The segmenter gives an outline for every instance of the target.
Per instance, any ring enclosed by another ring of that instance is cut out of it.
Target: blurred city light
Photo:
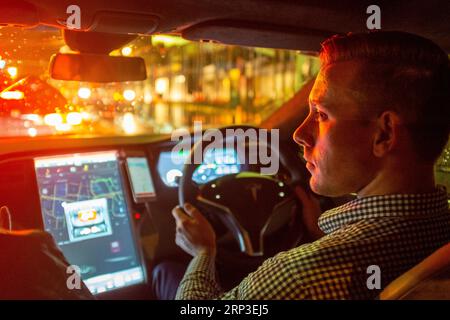
[[[134,115],[131,113],[125,113],[123,119],[122,123],[122,127],[125,133],[129,134],[133,134],[136,133],[137,129],[137,125],[136,124]]]
[[[84,111],[80,114],[82,115],[82,119],[87,120],[91,119],[92,117],[93,116],[89,113]]]
[[[21,91],[4,91],[6,92],[1,92],[0,95],[1,98],[7,100],[20,100],[24,98],[24,93]]]
[[[35,128],[29,128],[28,131],[28,135],[31,137],[35,137],[37,134],[37,129]]]
[[[167,90],[169,85],[169,79],[165,77],[164,78],[160,78],[156,79],[155,86],[155,91],[159,94],[163,95]]]
[[[113,98],[115,101],[119,101],[122,100],[123,96],[118,92],[114,92],[113,97]]]
[[[127,56],[131,55],[132,51],[132,48],[128,46],[127,46],[123,48],[122,49],[121,51],[122,55]]]
[[[173,101],[177,101],[178,102],[183,100],[183,96],[181,92],[179,91],[181,90],[172,90],[171,96],[171,100]]]
[[[189,43],[189,41],[182,38],[181,37],[164,35],[155,35],[153,36],[152,37],[152,44],[163,44],[163,45],[168,47],[173,46],[182,46]]]
[[[85,87],[81,87],[78,91],[78,96],[83,99],[88,99],[91,95],[91,90],[89,88]]]
[[[123,97],[128,101],[133,101],[135,99],[136,95],[135,91],[130,89],[127,89],[123,91]]]
[[[153,101],[153,97],[151,93],[148,91],[147,90],[144,94],[144,102],[148,104],[149,104]]]
[[[56,130],[59,131],[63,132],[67,132],[71,130],[71,125],[67,123],[59,123],[61,124],[57,124],[55,127]]]
[[[196,119],[214,127],[232,123],[251,123],[257,125],[293,94],[318,71],[320,64],[317,58],[306,56],[298,52],[255,48],[240,48],[229,46],[220,46],[206,42],[189,42],[177,36],[156,35],[149,37],[139,37],[134,41],[110,53],[116,56],[142,55],[146,59],[149,76],[147,81],[127,83],[93,84],[87,82],[61,81],[48,78],[47,66],[48,58],[44,55],[33,55],[33,59],[27,59],[28,55],[6,56],[1,51],[0,60],[0,72],[4,77],[0,79],[0,93],[4,106],[0,112],[28,121],[20,128],[26,136],[28,129],[35,129],[38,136],[55,133],[55,126],[64,131],[70,128],[80,134],[103,133],[133,134],[148,133],[164,134],[181,127],[188,127]],[[62,53],[73,53],[58,32],[54,49]],[[18,88],[10,87],[27,75],[37,76]],[[42,116],[33,119],[26,115],[34,112]],[[45,118],[45,123],[50,125],[44,126],[44,116],[49,113],[55,113]],[[33,41],[41,41],[32,34]],[[60,92],[64,99],[57,98]],[[48,84],[56,89],[51,91]]]
[[[64,45],[59,49],[59,53],[73,53],[73,49],[72,51],[68,45]]]
[[[49,114],[45,115],[44,119],[44,123],[47,125],[51,126],[55,126],[59,125],[63,123],[63,120],[61,115],[56,113],[51,113],[53,114]]]
[[[185,83],[185,81],[186,79],[184,75],[179,75],[175,77],[175,82],[178,83]]]
[[[82,123],[83,117],[79,112],[71,112],[67,114],[66,121],[69,125],[78,125]]]
[[[21,119],[34,122],[35,123],[40,124],[42,121],[42,117],[36,114],[23,114],[22,116],[21,114]]]
[[[18,71],[17,67],[9,67],[8,66],[7,71],[11,78],[13,78],[13,79],[17,77]]]

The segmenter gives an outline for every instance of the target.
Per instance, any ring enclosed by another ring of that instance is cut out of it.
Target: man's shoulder
[[[0,298],[7,299],[91,299],[92,296],[83,282],[80,290],[70,290],[67,286],[67,280],[69,276],[67,272],[67,268],[69,264],[57,246],[51,235],[43,231],[38,230],[6,231],[2,230],[0,233],[0,246],[2,250],[3,259],[0,260]]]
[[[40,249],[48,247],[57,247],[51,235],[46,232],[38,230],[32,229],[27,230],[13,231],[0,230],[0,244],[2,251],[5,256],[10,255],[10,257],[18,257],[15,253],[20,252],[24,255],[31,252],[35,252]]]

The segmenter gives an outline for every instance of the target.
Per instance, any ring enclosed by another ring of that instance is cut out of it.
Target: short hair
[[[410,33],[394,31],[378,31],[365,33],[352,33],[345,35],[334,36],[323,42],[320,57],[323,67],[345,61],[361,61],[360,67],[355,69],[355,76],[352,86],[364,99],[360,102],[362,114],[376,113],[380,115],[384,110],[392,110],[398,113],[407,126],[416,152],[420,159],[434,162],[442,152],[449,138],[450,126],[450,76],[449,59],[447,55],[438,45],[427,39]]]

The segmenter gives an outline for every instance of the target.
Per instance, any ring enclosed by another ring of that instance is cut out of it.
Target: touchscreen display
[[[81,273],[81,277],[93,294],[97,294],[144,282],[145,276],[133,233],[129,211],[123,187],[122,175],[119,169],[119,163],[115,151],[107,152],[65,155],[35,159],[35,169],[40,196],[41,208],[45,230],[52,234],[70,264],[78,267]]]
[[[203,161],[193,172],[192,179],[196,184],[201,185],[223,176],[230,174],[235,174],[241,172],[241,166],[237,152],[233,149],[219,148],[206,150]],[[160,155],[157,168],[162,180],[167,186],[172,187],[178,186],[176,180],[177,176],[181,178],[185,160],[189,156],[189,152],[182,152],[162,151]]]
[[[127,166],[131,184],[133,195],[136,201],[140,200],[151,199],[156,197],[154,185],[152,180],[148,163],[147,158],[143,157],[127,157]]]

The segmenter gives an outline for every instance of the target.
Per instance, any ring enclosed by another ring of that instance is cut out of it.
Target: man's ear
[[[398,142],[399,136],[399,132],[400,118],[396,112],[392,111],[385,111],[377,118],[376,125],[376,130],[373,142],[373,152],[376,157],[382,157],[388,153]]]

